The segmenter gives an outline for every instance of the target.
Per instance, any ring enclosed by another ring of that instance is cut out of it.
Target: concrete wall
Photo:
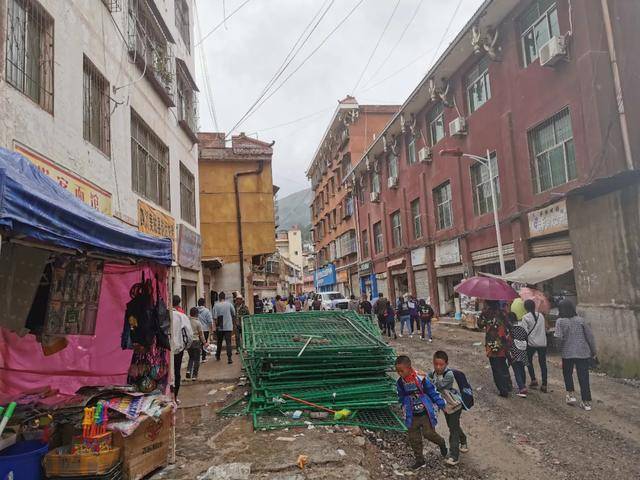
[[[302,241],[302,235],[300,229],[292,229],[287,232],[288,236],[288,256],[287,258],[301,269],[303,268]]]
[[[636,185],[593,198],[583,196],[570,198],[567,204],[570,232],[572,242],[579,311],[591,325],[595,334],[600,358],[606,368],[616,375],[640,377],[640,187]]]

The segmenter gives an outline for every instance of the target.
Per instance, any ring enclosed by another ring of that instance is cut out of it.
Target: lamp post
[[[488,168],[494,220],[497,242],[498,253],[501,271],[501,275],[505,276],[506,274],[503,249],[498,214],[498,208],[496,194],[493,179],[493,174],[490,155],[490,150],[487,150],[486,158],[462,152],[460,149],[444,149],[440,151],[440,155],[445,156],[450,156],[460,158],[465,157],[476,161]]]

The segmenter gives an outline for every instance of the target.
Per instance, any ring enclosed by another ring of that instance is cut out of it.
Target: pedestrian
[[[322,299],[320,294],[317,294],[315,297],[314,301],[312,302],[311,309],[315,311],[319,311],[322,310]]]
[[[446,458],[448,453],[445,440],[435,430],[437,420],[434,402],[441,411],[445,409],[446,403],[426,375],[420,374],[413,368],[409,357],[403,355],[396,358],[395,367],[399,377],[397,381],[397,392],[403,411],[405,419],[405,424],[408,430],[408,442],[414,453],[415,461],[411,468],[415,470],[426,465],[423,450],[423,437],[440,447],[441,455]]]
[[[286,303],[285,303],[280,295],[276,295],[275,300],[275,312],[278,313],[285,313],[286,309]]]
[[[263,302],[257,294],[255,294],[253,298],[254,300],[254,314],[260,314],[264,313],[264,304]]]
[[[405,325],[407,325],[407,329],[411,337],[413,334],[413,329],[411,325],[411,319],[408,302],[408,295],[406,294],[397,299],[396,306],[397,314],[400,321],[400,331],[399,336],[402,337],[403,335]]]
[[[197,307],[191,307],[190,312],[189,319],[192,331],[191,343],[188,349],[188,354],[189,358],[187,368],[186,379],[197,380],[199,369],[201,356],[204,348],[207,346],[202,325],[199,319],[199,311]]]
[[[512,340],[509,350],[508,358],[514,373],[515,378],[518,389],[517,396],[522,398],[526,398],[528,393],[526,386],[526,379],[525,368],[528,364],[527,343],[528,334],[523,320],[519,322],[514,312],[507,313],[507,319]],[[498,315],[504,315],[503,312],[499,312]]]
[[[431,342],[433,341],[431,323],[435,313],[431,305],[427,303],[424,299],[420,299],[418,307],[418,313],[420,321],[421,329],[421,336],[422,340],[425,340],[425,325],[426,327],[426,332],[428,337],[428,341]]]
[[[315,295],[314,293],[310,293],[307,297],[305,304],[305,308],[307,311],[311,311],[313,309],[312,306],[313,303],[315,299]]]
[[[294,301],[295,311],[298,312],[302,311],[302,302],[300,298],[296,298]]]
[[[386,302],[386,306],[385,321],[384,328],[387,336],[391,337],[391,333],[393,333],[393,338],[397,340],[397,335],[395,329],[395,313],[393,308],[390,302]]]
[[[372,313],[372,305],[370,301],[368,299],[366,294],[362,294],[360,303],[359,304],[359,312],[362,314],[367,315],[371,315]]]
[[[543,315],[536,311],[536,306],[534,301],[530,299],[524,302],[524,307],[527,312],[522,319],[523,326],[527,332],[527,354],[528,358],[527,367],[531,381],[529,386],[533,389],[537,388],[538,384],[533,364],[533,358],[536,353],[538,356],[538,361],[540,368],[541,380],[540,389],[543,393],[547,393],[547,363],[546,358],[547,344],[547,340],[545,319]]]
[[[454,372],[449,367],[449,363],[448,354],[444,351],[436,351],[433,356],[433,371],[428,374],[429,378],[445,401],[446,405],[444,413],[449,432],[449,450],[448,455],[444,462],[448,465],[453,466],[458,465],[460,452],[464,453],[468,452],[467,438],[461,427],[460,422],[461,415],[464,409],[464,405],[460,393],[454,386],[455,378]]]
[[[205,340],[203,344],[208,342],[213,323],[211,311],[205,306],[206,302],[204,298],[200,298],[198,301],[198,318],[201,324]],[[202,363],[206,363],[206,351],[203,345],[202,352]]]
[[[231,343],[232,339],[232,333],[234,329],[234,318],[236,314],[235,308],[231,303],[227,301],[224,292],[220,292],[218,301],[214,306],[213,313],[213,317],[216,323],[217,348],[216,355],[216,360],[220,361],[223,340],[224,340],[228,359],[228,364],[232,364],[232,347]]]
[[[243,317],[251,315],[248,307],[247,307],[243,297],[239,293],[236,297],[236,314],[234,318],[234,328],[236,340],[236,354],[240,354],[240,349],[242,346],[242,321]]]
[[[296,312],[295,301],[294,296],[290,294],[287,299],[286,305],[285,308],[285,313],[292,313]]]
[[[411,332],[412,333],[418,330],[420,326],[419,324],[418,307],[418,303],[412,295],[408,294],[407,297],[407,303],[409,311]]]
[[[566,403],[574,406],[577,402],[574,392],[573,370],[576,369],[581,396],[580,406],[587,411],[592,410],[589,376],[589,366],[592,360],[597,364],[597,353],[595,341],[591,328],[582,317],[578,316],[574,306],[570,301],[565,299],[559,303],[559,317],[556,321],[554,336],[560,340],[563,374],[566,391]]]
[[[184,353],[190,346],[193,333],[189,319],[184,313],[180,311],[181,299],[179,295],[174,295],[172,299],[172,304],[173,308],[172,315],[172,332],[170,341],[174,365],[174,382],[173,391],[175,403],[179,404],[178,395],[181,383],[181,370]]]
[[[355,295],[351,294],[349,298],[348,305],[348,309],[357,313],[359,309],[359,303],[356,299]]]
[[[380,329],[383,333],[386,331],[387,321],[387,307],[389,303],[387,299],[384,297],[382,292],[378,292],[378,297],[373,308],[374,308],[374,312],[377,316]]]
[[[477,321],[478,327],[485,330],[485,350],[491,366],[494,382],[498,390],[500,396],[507,397],[512,388],[510,376],[507,361],[507,354],[511,341],[508,329],[506,323],[506,316],[499,309],[499,305],[497,301],[489,300],[485,300],[485,307],[479,316]]]

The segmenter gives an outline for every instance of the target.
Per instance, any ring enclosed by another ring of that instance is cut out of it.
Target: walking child
[[[518,388],[517,397],[526,398],[528,393],[526,386],[526,379],[525,368],[528,364],[527,345],[528,334],[523,321],[518,322],[516,314],[510,311],[507,315],[512,341],[509,348],[508,357],[515,376],[516,382]]]
[[[436,351],[433,356],[433,371],[429,373],[428,378],[434,385],[447,404],[444,410],[445,417],[449,430],[449,453],[444,462],[448,465],[453,466],[459,464],[459,452],[468,453],[467,438],[460,425],[460,419],[464,406],[460,393],[454,386],[455,378],[454,372],[449,367],[448,362],[448,354],[444,351]]]
[[[405,424],[408,429],[408,442],[415,455],[415,461],[411,468],[415,470],[425,466],[425,460],[423,450],[423,437],[440,447],[440,452],[444,458],[448,453],[445,440],[435,431],[437,420],[434,402],[440,410],[444,410],[447,405],[427,376],[419,373],[413,368],[409,357],[402,355],[397,358],[395,363],[396,371],[399,376],[397,383],[398,396],[404,412]]]

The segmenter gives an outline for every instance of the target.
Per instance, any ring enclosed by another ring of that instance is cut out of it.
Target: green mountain
[[[287,230],[295,225],[299,226],[302,231],[303,241],[308,241],[310,236],[311,222],[310,205],[312,201],[312,190],[309,188],[294,193],[277,200],[279,223],[278,230]]]

